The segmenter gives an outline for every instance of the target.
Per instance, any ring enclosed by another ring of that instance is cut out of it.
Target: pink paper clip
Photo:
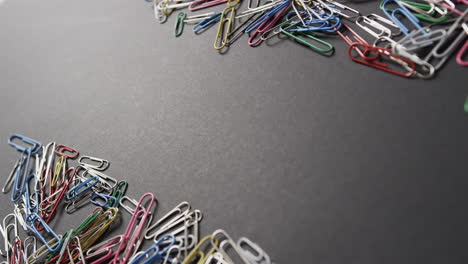
[[[132,217],[129,223],[125,232],[122,236],[122,240],[118,248],[115,253],[114,258],[108,263],[113,264],[122,264],[127,263],[129,259],[133,254],[136,249],[137,242],[146,228],[147,223],[151,216],[152,209],[155,203],[155,198],[154,194],[150,193],[145,193],[140,199],[136,207],[135,212]],[[147,204],[147,208],[143,207]],[[149,197],[149,200],[146,199]],[[123,255],[123,258],[120,256]]]
[[[228,0],[194,0],[189,6],[189,10],[191,11],[195,11],[210,7],[228,2]]]
[[[466,40],[464,44],[458,53],[457,52],[456,61],[457,63],[462,66],[468,66],[468,61],[464,61],[463,58],[464,54],[467,52],[468,48],[468,40]]]

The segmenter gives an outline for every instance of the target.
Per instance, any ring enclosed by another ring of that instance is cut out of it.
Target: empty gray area
[[[136,199],[146,192],[153,192],[160,203],[156,215],[160,216],[185,199],[205,214],[200,227],[203,236],[221,227],[235,238],[246,236],[260,245],[276,263],[386,263],[413,264],[468,263],[468,217],[466,204],[468,143],[468,115],[463,112],[463,103],[468,93],[466,68],[459,67],[452,58],[433,80],[405,79],[354,63],[347,56],[347,45],[337,35],[326,38],[337,47],[333,57],[323,56],[288,39],[275,39],[256,48],[249,47],[245,36],[233,44],[225,54],[219,54],[213,47],[215,26],[197,37],[188,25],[180,38],[173,37],[174,15],[162,26],[154,18],[150,4],[144,1],[98,0],[62,1],[6,0],[0,7],[0,173],[2,185],[20,153],[6,144],[10,133],[20,133],[46,143],[53,140],[76,148],[83,154],[104,158],[112,162],[107,174],[130,183],[128,195]],[[89,206],[73,214],[59,213],[51,225],[59,234],[79,224],[93,209]],[[378,11],[378,1],[350,3],[365,14]],[[13,211],[13,206],[8,195],[0,195],[0,218]],[[122,220],[111,228],[112,234],[123,233],[130,215],[122,211]]]

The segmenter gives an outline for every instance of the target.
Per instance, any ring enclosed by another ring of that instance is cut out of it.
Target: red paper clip
[[[71,174],[70,178],[68,180],[62,188],[58,191],[57,198],[53,201],[53,205],[51,209],[49,210],[45,210],[41,212],[41,218],[47,223],[49,223],[52,219],[56,212],[57,208],[64,196],[68,190],[68,188],[77,173],[77,170],[73,168],[70,168],[65,172],[65,176]],[[37,229],[40,231],[43,231],[41,230]]]
[[[61,156],[63,156],[67,158],[74,159],[78,157],[79,153],[76,149],[70,147],[65,145],[57,145],[55,148],[55,153]],[[72,154],[67,154],[67,153],[71,153]]]
[[[416,66],[414,62],[406,58],[392,54],[390,49],[386,49],[365,44],[361,43],[353,43],[348,50],[348,55],[353,61],[381,70],[400,76],[405,77],[409,77],[413,76],[416,70]],[[390,60],[397,63],[404,68],[408,72],[402,72],[394,70],[390,68],[388,63],[385,63],[379,60],[383,60],[385,59]],[[358,54],[362,59],[353,56],[353,50],[360,49],[362,56]]]
[[[22,241],[17,239],[13,246],[12,252],[12,256],[10,262],[12,264],[19,264],[23,263],[23,250]]]

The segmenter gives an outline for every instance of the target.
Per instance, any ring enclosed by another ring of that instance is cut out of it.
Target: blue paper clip
[[[66,199],[69,200],[73,199],[86,191],[93,187],[98,183],[99,183],[99,179],[96,175],[95,177],[90,178],[82,182],[68,191],[67,191],[66,195]]]
[[[318,19],[313,18],[315,19],[306,20],[306,24],[311,25],[311,24],[316,26],[312,26],[304,27],[302,25],[298,25],[296,28],[292,28],[287,30],[289,32],[294,32],[315,31],[319,31],[331,33],[336,31],[334,30],[341,28],[342,23],[340,18],[337,16],[333,16],[333,17],[326,21]],[[334,24],[330,23],[330,21],[335,22]]]
[[[203,20],[194,26],[192,30],[193,30],[193,32],[197,33],[197,34],[201,32],[202,30],[215,23],[220,19],[222,13],[220,12],[219,12]]]
[[[99,193],[94,192],[91,197],[90,199],[91,203],[92,203],[97,206],[102,207],[107,210],[108,209],[117,205],[118,205],[117,199],[115,197]],[[96,200],[96,198],[100,198],[101,199],[105,201],[101,203],[100,202]],[[108,203],[111,202],[110,204]]]
[[[407,35],[410,33],[410,29],[403,24],[400,19],[395,14],[399,13],[406,17],[418,30],[422,30],[423,34],[427,34],[426,33],[419,24],[419,19],[412,14],[408,9],[397,0],[386,0],[381,3],[380,7],[383,12],[398,26],[405,35]],[[391,13],[388,12],[386,6],[388,4],[393,1],[399,6],[399,8],[395,8]]]
[[[256,29],[257,28],[264,22],[273,17],[279,12],[289,5],[291,2],[292,1],[288,0],[286,1],[285,1],[279,5],[276,6],[271,9],[248,26],[244,31],[245,33],[249,33]]]
[[[30,149],[32,155],[39,153],[39,152],[41,149],[41,143],[35,140],[31,139],[19,134],[11,134],[8,140],[8,144],[13,147],[19,151],[23,152],[24,151],[27,149]],[[13,142],[14,140],[15,139],[19,139],[25,143],[31,145],[31,147],[23,147]]]
[[[26,226],[30,231],[34,233],[35,236],[41,240],[44,244],[51,252],[55,252],[59,250],[62,245],[62,243],[61,239],[45,222],[37,213],[32,213],[26,216]],[[53,247],[49,244],[42,234],[37,230],[36,225],[38,222],[42,228],[43,226],[45,231],[51,235],[57,240],[57,244]]]
[[[130,264],[138,264],[141,262],[141,264],[145,264],[158,263],[162,260],[169,249],[169,248],[175,244],[176,240],[175,236],[171,234],[167,234],[163,236],[154,244],[154,245],[149,248],[142,254],[133,260]],[[159,250],[161,245],[165,246],[163,250]],[[169,240],[169,242],[166,241]]]
[[[31,149],[27,148],[24,148],[21,154],[21,157],[17,168],[13,186],[13,190],[11,194],[11,200],[12,202],[16,202],[21,198],[24,193],[25,189],[25,184],[27,180],[28,176],[30,157],[31,159]],[[25,158],[22,157],[27,157]]]

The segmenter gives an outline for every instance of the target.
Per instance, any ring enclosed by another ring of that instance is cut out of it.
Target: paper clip
[[[338,14],[343,17],[349,19],[353,19],[359,16],[360,16],[360,12],[350,7],[335,1],[331,0],[323,0],[326,2],[331,4],[330,8],[332,8],[335,13]],[[349,11],[349,13],[345,13],[345,11]],[[340,9],[336,8],[339,7]]]
[[[414,16],[405,6],[401,4],[399,0],[382,0],[380,4],[380,7],[383,12],[398,26],[405,35],[409,34],[410,30],[409,29],[406,25],[402,23],[399,17],[397,17],[397,14],[400,14],[408,19],[417,29],[421,29],[421,25],[419,23],[419,19]],[[389,9],[385,6],[392,2],[396,3],[399,7],[394,9],[391,13],[387,11]]]
[[[78,162],[79,162],[80,165],[88,169],[92,169],[100,171],[102,171],[106,170],[109,166],[110,165],[109,161],[99,158],[97,158],[89,156],[81,156]],[[88,160],[91,162],[96,163],[94,164],[84,162],[86,161]]]
[[[254,22],[247,27],[244,31],[244,32],[249,33],[256,29],[257,28],[265,22],[273,17],[279,12],[289,5],[291,1],[285,0],[286,1],[282,1],[279,5],[275,5],[269,10]]]
[[[178,205],[161,218],[154,224],[146,229],[145,239],[154,239],[158,233],[159,229],[163,229],[167,226],[170,225],[185,215],[189,213],[191,207],[189,203],[185,201]],[[156,230],[155,232],[150,234],[151,230]]]
[[[398,41],[398,43],[395,42],[391,43],[392,47],[400,45],[403,46],[406,51],[415,51],[429,46],[433,44],[438,42],[446,37],[447,33],[444,29],[428,30],[428,28],[423,28],[420,30],[414,30],[409,34]]]
[[[410,77],[414,75],[416,66],[414,62],[408,59],[392,54],[390,49],[386,49],[368,45],[369,44],[358,43],[354,43],[348,47],[348,55],[353,61],[391,73],[399,76],[406,77]],[[404,67],[407,72],[401,72],[390,68],[388,64],[378,61],[379,59],[383,59],[386,58]],[[357,48],[361,50],[360,54],[364,54],[364,56],[361,56],[362,60],[353,56],[353,50],[356,50]]]
[[[460,50],[457,54],[456,59],[457,63],[462,66],[468,66],[468,61],[464,60],[463,61],[463,56],[465,55],[468,49],[468,39],[464,44]]]
[[[440,40],[433,48],[430,53],[426,56],[424,60],[428,63],[432,64],[436,70],[440,69],[446,61],[450,55],[454,52],[458,45],[464,40],[466,36],[466,32],[462,30],[457,36],[456,30],[462,25],[466,15],[468,14],[468,8],[464,11],[463,16],[461,16],[447,29],[447,33],[445,38]],[[436,63],[432,62],[437,59],[439,61]],[[449,40],[452,43],[448,43]],[[445,50],[440,50],[443,48]],[[455,37],[455,39],[452,38]]]
[[[30,160],[31,156],[31,150],[26,148],[21,152],[20,162],[16,171],[16,174],[14,180],[13,186],[13,190],[11,194],[11,201],[13,202],[17,202],[22,196],[25,190],[25,184],[28,177],[29,165]]]
[[[61,144],[56,146],[54,152],[60,156],[62,156],[66,158],[73,159],[77,158],[79,156],[79,152],[75,149],[68,146],[62,145]],[[71,154],[68,154],[69,153]]]
[[[195,235],[198,236],[198,224],[202,219],[202,213],[198,210],[194,210],[188,214],[184,214],[184,215],[176,220],[174,220],[167,224],[162,227],[155,233],[154,240],[157,241],[165,234],[170,234],[177,235],[185,231],[185,236],[186,240],[185,243],[188,244],[187,237],[188,236],[187,232],[190,227],[195,226]]]
[[[179,37],[183,32],[185,21],[184,21],[187,16],[188,15],[184,12],[179,12],[177,16],[174,28],[174,33],[175,37]]]
[[[2,188],[2,192],[5,193],[6,193],[10,190],[16,174],[18,172],[16,172],[17,170],[24,161],[25,157],[22,155],[19,160],[17,160],[5,183],[4,187]]]
[[[229,263],[234,263],[231,258],[228,254],[226,248],[231,247],[236,254],[237,254],[239,259],[245,264],[250,264],[248,260],[245,259],[245,258],[240,251],[236,244],[228,234],[224,230],[220,229],[217,230],[212,233],[211,244],[213,247],[218,249],[216,250],[222,254],[224,259]],[[219,242],[219,247],[217,244],[218,240]]]
[[[107,209],[111,207],[115,207],[116,203],[117,205],[117,200],[115,197],[99,193],[94,192],[91,196],[90,198],[91,202],[92,203],[97,206]],[[100,202],[96,199],[101,199],[105,201],[101,202]]]
[[[116,251],[114,257],[110,263],[113,264],[122,263],[126,263],[134,253],[137,249],[137,242],[142,234],[151,215],[152,209],[155,203],[155,199],[154,194],[150,193],[145,193],[140,199],[136,207],[136,211],[131,218],[126,230],[122,237],[122,241]],[[145,204],[147,204],[147,208],[143,208]],[[119,257],[123,254],[123,258]]]
[[[191,11],[195,11],[210,7],[228,2],[228,0],[196,0],[192,2],[191,3],[189,6],[189,10]]]
[[[256,28],[255,32],[251,34],[248,40],[248,44],[251,46],[256,46],[260,45],[264,40],[260,36],[268,30],[272,28],[288,9],[291,1],[286,1],[272,9],[275,11],[270,11],[255,21],[253,25],[258,24],[258,21],[263,21],[258,27],[250,26],[246,28],[245,32],[249,33],[255,28]]]
[[[21,152],[25,152],[23,151],[28,150],[32,153],[30,154],[35,154],[39,152],[41,149],[41,143],[37,141],[19,134],[11,134],[8,140],[8,144],[16,149]],[[24,147],[14,143],[15,139],[19,139],[20,140],[28,145],[28,147]]]
[[[356,24],[372,36],[377,39],[383,37],[389,37],[389,38],[393,35],[398,35],[402,32],[399,30],[398,32],[392,33],[392,30],[381,23],[383,23],[395,29],[399,29],[398,26],[391,21],[387,19],[376,14],[372,14],[365,16],[361,16],[356,19]],[[369,25],[367,26],[363,24]]]
[[[315,51],[322,53],[329,53],[333,51],[335,47],[331,44],[316,37],[311,33],[312,34],[306,34],[308,33],[300,32],[295,34],[287,31],[282,27],[280,27],[281,33],[282,33],[290,37],[296,41],[310,48]],[[325,46],[325,48],[322,48],[311,43],[299,37],[298,35],[300,35],[317,42]],[[286,24],[283,26],[287,26],[291,24]]]
[[[111,206],[110,204],[107,205],[113,207],[117,207],[120,205],[120,201],[124,196],[126,192],[128,187],[128,183],[125,181],[119,181],[115,187],[113,192],[112,195],[116,200],[116,201],[115,205]]]
[[[274,0],[261,6],[245,10],[236,15],[236,19],[239,19],[246,16],[251,16],[251,15],[265,12],[278,5],[282,4],[284,0]]]
[[[240,0],[229,0],[227,3],[227,7],[223,10],[221,15],[220,20],[219,26],[217,31],[214,43],[214,48],[218,50],[225,48],[228,42],[228,38],[231,31],[231,28],[234,22],[235,12],[236,7],[239,3]]]
[[[123,196],[120,200],[120,206],[130,214],[132,215],[134,214],[136,210],[138,205],[138,201],[134,200],[134,199],[127,196]],[[125,205],[125,201],[127,201],[131,203],[135,208],[135,209],[130,208],[129,206]]]
[[[158,5],[157,0],[153,0],[153,10],[155,19],[157,19],[160,24],[161,22],[161,24],[167,21],[167,15],[162,12],[158,7]]]
[[[152,246],[144,252],[138,257],[133,260],[130,264],[143,264],[158,263],[162,260],[169,249],[169,248],[173,246],[175,242],[175,238],[172,234],[168,234],[160,238],[153,246]],[[162,242],[166,241],[168,240],[170,241],[168,245],[162,250],[160,250],[160,246]],[[144,260],[144,262],[140,261]]]
[[[207,28],[211,25],[212,25],[218,21],[219,21],[220,18],[222,13],[220,12],[216,13],[215,13],[207,18],[206,18],[194,26],[192,30],[197,34],[198,34],[203,30]]]
[[[198,263],[206,263],[207,257],[216,251],[219,244],[219,240],[211,235],[208,235],[201,239],[199,242],[186,257],[182,263],[183,264],[190,264],[194,262],[194,261],[198,259]]]
[[[410,10],[413,14],[416,17],[422,20],[432,23],[440,23],[445,21],[449,18],[448,13],[446,8],[438,9],[436,10],[435,4],[431,3],[427,4],[409,1],[401,1],[400,3]],[[436,13],[437,14],[441,15],[439,17],[435,17]],[[387,11],[391,12],[394,10],[388,10]],[[438,10],[444,10],[440,12]]]
[[[34,233],[36,237],[40,239],[51,252],[55,252],[60,249],[61,245],[61,241],[60,243],[61,238],[46,224],[38,214],[33,212],[26,217],[26,224],[29,230]],[[42,226],[43,226],[45,231],[49,234],[53,236],[59,243],[56,244],[55,247],[51,247],[47,242],[40,232],[35,228],[37,221]]]
[[[16,240],[14,244],[13,245],[12,254],[11,263],[18,264],[24,263],[23,262],[24,260],[23,255],[24,257],[22,242],[21,240]]]
[[[271,264],[271,262],[270,258],[262,248],[247,238],[245,237],[241,237],[237,242],[237,246],[240,252],[250,263],[257,264]]]
[[[166,256],[162,264],[176,263],[180,263],[179,259],[181,256],[181,251],[179,246],[175,245],[169,247],[167,251]],[[171,258],[168,256],[174,256],[172,255],[176,254],[175,257]],[[176,253],[173,252],[175,251]]]
[[[316,4],[315,4],[311,7],[312,6],[307,5],[305,1],[303,0],[297,0],[305,11],[307,12],[310,18],[316,17],[320,20],[327,20],[334,16],[335,13],[336,12],[321,0],[315,0]],[[320,7],[317,12],[313,7],[319,7]],[[325,10],[325,9],[328,10],[328,15]]]
[[[73,199],[78,196],[89,190],[98,183],[99,183],[99,181],[98,177],[95,176],[82,182],[71,189],[66,193],[66,199],[69,200]]]
[[[210,23],[214,23],[216,20],[213,21],[213,17],[217,17],[216,13],[212,12],[203,14],[196,15],[187,17],[187,14],[184,12],[179,12],[177,16],[175,25],[174,30],[174,34],[177,38],[178,37],[183,33],[184,25],[184,24],[189,23],[197,22],[200,21],[204,23],[202,25],[208,26]],[[219,15],[218,18],[219,20]]]
[[[35,252],[37,248],[36,236],[28,236],[24,241],[24,254],[25,256],[29,256],[30,254],[28,253],[32,252]],[[31,247],[31,251],[30,249]]]

